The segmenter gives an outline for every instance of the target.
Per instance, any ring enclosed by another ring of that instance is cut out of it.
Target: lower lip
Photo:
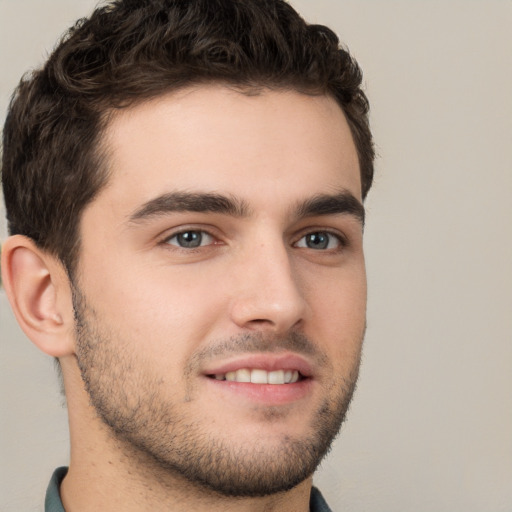
[[[303,399],[311,392],[313,383],[312,379],[308,378],[295,383],[278,385],[245,383],[229,381],[223,381],[210,378],[206,378],[210,386],[219,392],[228,393],[231,397],[236,396],[249,401],[267,405],[282,405],[291,403]]]

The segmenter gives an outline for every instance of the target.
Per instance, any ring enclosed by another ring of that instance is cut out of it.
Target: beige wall
[[[331,24],[362,64],[372,107],[372,120],[379,153],[376,182],[369,199],[366,244],[370,288],[368,330],[360,384],[346,426],[316,480],[335,510],[371,511],[480,512],[512,510],[512,35],[512,1],[504,0],[391,1],[387,0],[296,0],[292,2],[310,21]],[[62,409],[51,361],[39,354],[17,329],[4,296],[0,291],[0,510],[7,512],[40,510],[44,489],[53,467],[67,462],[66,413]],[[87,0],[0,0],[0,111],[3,117],[10,92],[24,70],[41,62],[46,50],[73,19],[88,12],[94,2]]]

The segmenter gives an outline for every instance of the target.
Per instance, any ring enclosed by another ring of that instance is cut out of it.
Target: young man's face
[[[203,86],[166,96],[116,114],[104,137],[111,177],[108,184],[83,213],[81,228],[81,254],[76,278],[77,358],[91,401],[102,419],[143,468],[160,467],[228,495],[260,495],[287,489],[311,475],[339,428],[356,381],[365,322],[366,286],[362,241],[362,211],[358,159],[346,120],[335,100],[325,96],[312,97],[293,92],[266,91],[252,97],[220,86]]]

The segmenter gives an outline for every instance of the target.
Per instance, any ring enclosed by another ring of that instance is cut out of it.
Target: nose
[[[238,326],[244,329],[283,333],[298,325],[304,320],[307,309],[307,304],[300,282],[300,277],[294,267],[290,252],[281,239],[280,243],[271,243],[262,244],[247,250],[240,258],[240,262],[233,269],[232,275],[234,286],[230,312],[232,321]]]

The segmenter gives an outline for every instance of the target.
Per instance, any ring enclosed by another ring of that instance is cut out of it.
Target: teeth
[[[284,370],[279,370],[277,371],[273,371],[268,373],[268,383],[271,384],[284,384],[285,382]]]
[[[251,372],[251,383],[262,384],[267,384],[268,382],[268,375],[266,371],[258,369],[253,369]]]
[[[270,384],[277,385],[293,383],[297,382],[299,379],[299,372],[290,370],[280,370],[268,372],[261,369],[249,369],[245,368],[223,374],[215,374],[214,377],[217,380],[224,380],[233,382],[237,382],[261,384]]]
[[[252,382],[252,378],[251,371],[248,369],[241,369],[234,373],[236,373],[236,380],[239,382]]]

